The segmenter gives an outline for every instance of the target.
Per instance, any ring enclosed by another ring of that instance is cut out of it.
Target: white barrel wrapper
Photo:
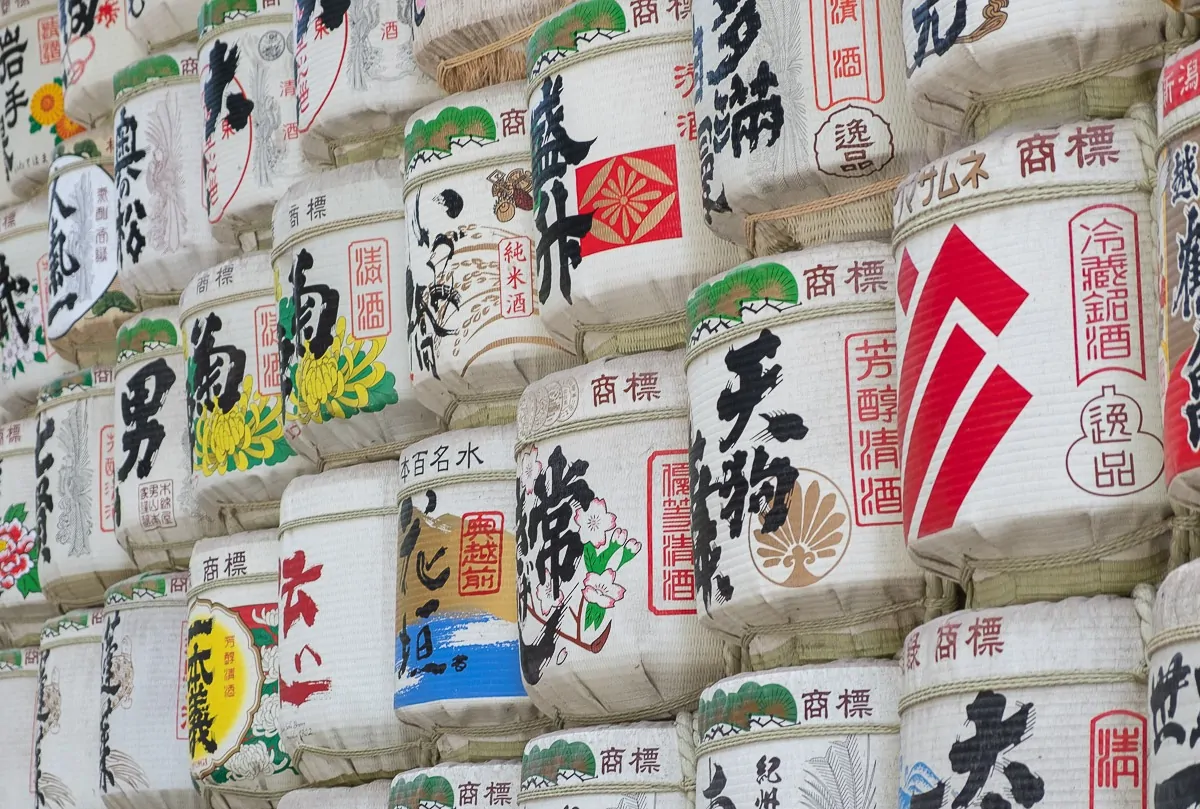
[[[396,589],[395,563],[398,517],[395,499],[400,486],[395,461],[356,466],[298,478],[287,487],[280,506],[281,621],[280,628],[280,727],[282,744],[309,785],[364,782],[424,763],[426,746],[419,733],[396,722],[391,715]],[[330,543],[332,533],[344,536],[344,542]]]
[[[187,593],[189,576],[187,572],[161,574],[143,573],[112,586],[106,593],[100,707],[100,765],[102,798],[106,809],[200,809],[200,799],[190,779],[187,716]]]
[[[254,253],[199,272],[180,297],[180,329],[187,366],[189,422],[192,444],[193,474],[202,506],[212,513],[218,513],[228,530],[253,530],[278,524],[278,501],[287,483],[298,475],[316,472],[316,453],[298,434],[298,428],[284,423],[275,298],[272,292],[272,274],[266,253]]]
[[[691,424],[692,497],[704,499],[693,504],[696,582],[709,622],[741,640],[751,655],[741,665],[757,670],[844,657],[892,656],[924,615],[925,578],[907,557],[902,531],[895,316],[895,263],[886,244],[858,241],[766,257],[731,270],[696,289],[689,303],[690,338],[687,370]]]
[[[1200,626],[1196,619],[1200,611],[1200,562],[1191,562],[1170,573],[1159,587],[1153,609],[1153,635],[1147,644],[1149,667],[1149,707],[1153,745],[1149,746],[1150,754],[1148,786],[1153,789],[1152,806],[1165,808],[1184,806],[1200,789],[1200,756],[1190,742],[1191,735],[1200,725],[1200,697],[1195,686],[1196,668],[1200,663]]]
[[[437,419],[419,407],[409,371],[406,333],[404,276],[407,261],[401,161],[381,160],[333,170],[291,187],[275,207],[273,263],[281,329],[280,357],[286,422],[312,442],[328,466],[397,457],[405,444],[436,431]]]
[[[309,788],[298,789],[288,793],[279,801],[279,809],[385,809],[389,790],[389,781],[379,780],[353,787]]]
[[[71,371],[73,367],[48,341],[45,315],[49,307],[49,242],[47,218],[47,196],[43,193],[24,203],[0,213],[0,264],[8,270],[0,269],[0,295],[13,302],[10,309],[6,301],[0,324],[0,406],[19,415],[35,403],[40,388],[54,379]]]
[[[5,721],[0,724],[0,743],[8,753],[0,759],[0,799],[4,806],[29,807],[36,805],[36,780],[34,764],[37,724],[38,682],[40,651],[37,646],[0,651],[0,698],[5,706]]]
[[[60,379],[44,388],[38,406],[35,469],[37,477],[36,519],[41,555],[39,570],[43,591],[49,599],[67,610],[101,602],[108,587],[136,572],[136,566],[116,540],[116,474],[122,453],[113,421],[114,413],[112,371],[106,367],[94,367]]]
[[[33,776],[36,786],[36,801],[27,802],[29,806],[61,807],[65,809],[98,809],[102,806],[99,763],[101,744],[100,732],[102,643],[105,625],[102,608],[75,610],[45,623],[41,636]]]
[[[40,552],[36,501],[37,477],[35,471],[37,419],[29,418],[0,425],[0,552],[0,634],[5,635],[9,644],[28,643],[37,639],[45,621],[59,613],[59,609],[44,596],[40,580]]]
[[[233,249],[217,242],[207,221],[203,200],[202,142],[203,108],[196,102],[201,90],[195,46],[190,44],[138,60],[117,73],[114,82],[117,94],[114,118],[116,155],[115,178],[119,211],[118,236],[119,275],[125,288],[141,297],[143,306],[172,302],[197,271],[231,256]]]
[[[192,452],[186,395],[187,375],[177,309],[170,307],[143,311],[122,325],[117,337],[118,357],[114,372],[114,401],[120,460],[117,470],[117,539],[141,569],[186,569],[194,541],[221,533],[219,523],[201,509],[192,472]]]
[[[65,115],[58,8],[55,0],[27,0],[23,3],[12,1],[0,9],[0,34],[11,49],[12,68],[0,76],[0,89],[14,94],[14,112],[6,120],[6,125],[15,118],[15,123],[6,127],[0,138],[4,153],[5,181],[0,190],[0,204],[6,207],[34,197],[45,185],[56,143],[79,133],[83,128]]]
[[[697,622],[692,555],[672,546],[672,535],[690,535],[688,414],[682,352],[651,352],[629,357],[607,359],[550,376],[530,386],[522,397],[517,422],[517,572],[522,672],[529,695],[544,712],[577,723],[670,715],[694,703],[701,689],[723,673],[721,641]]]
[[[1153,131],[1139,118],[997,134],[934,163],[900,187],[895,208],[900,372],[898,388],[905,530],[910,549],[921,565],[974,588],[974,603],[982,606],[1101,593],[1123,594],[1160,574],[1170,536],[1162,521],[1170,515],[1163,475],[1162,412],[1154,363],[1156,274],[1155,223],[1151,207]]]
[[[902,0],[900,15],[908,76],[906,93],[915,113],[930,124],[971,137],[981,137],[1004,126],[1015,125],[1050,127],[1085,118],[1111,118],[1123,115],[1133,103],[1153,99],[1155,73],[1162,65],[1162,54],[1195,38],[1195,24],[1161,3],[1114,0],[1085,0],[1072,6],[1072,14],[1058,14],[1058,7],[1046,4],[1013,4],[991,0]],[[1038,87],[1029,97],[1013,100],[1006,96]]]
[[[117,327],[137,309],[117,278],[119,242],[118,218],[122,215],[113,178],[113,143],[111,122],[105,121],[99,128],[86,131],[57,147],[58,155],[51,168],[49,192],[49,245],[46,270],[46,294],[43,298],[47,336],[55,350],[80,367],[97,363],[112,364]]]
[[[514,445],[516,430],[510,426],[456,430],[411,445],[401,458],[398,578],[400,585],[395,620],[395,714],[401,721],[435,732],[441,760],[474,761],[519,757],[527,740],[547,725],[526,695],[520,672],[516,563],[516,516]],[[430,598],[438,599],[436,611],[421,615]]]
[[[145,54],[144,46],[127,28],[125,4],[123,0],[58,0],[61,47],[61,67],[64,80],[66,115],[86,126],[97,126],[101,121],[111,117],[114,107],[113,77],[118,71]]]
[[[408,335],[414,385],[422,403],[453,427],[512,422],[522,389],[546,374],[575,364],[573,353],[554,342],[542,322],[535,283],[536,239],[524,83],[513,82],[455,95],[420,110],[408,121],[406,141],[407,179],[404,193],[408,222]]]
[[[474,764],[444,764],[429,768],[401,773],[392,780],[388,798],[384,806],[388,809],[453,809],[457,807],[479,807],[483,809],[499,809],[514,806],[518,796],[521,772],[520,760],[512,761],[496,761]]]
[[[274,809],[280,795],[303,785],[303,779],[282,747],[280,725],[281,682],[279,659],[279,543],[274,529],[248,532],[197,542],[191,562],[186,670],[191,776],[199,783],[205,806],[215,809]]]
[[[696,111],[686,122],[699,147],[702,200],[706,220],[717,233],[762,255],[800,245],[886,235],[891,229],[890,205],[896,183],[926,159],[926,128],[914,115],[905,96],[905,48],[899,25],[901,0],[760,0],[733,4],[704,0],[693,6],[694,63],[675,77],[682,91],[694,92]],[[784,208],[822,204],[828,208],[784,215]],[[854,194],[856,199],[839,203],[839,195]]]
[[[298,139],[293,32],[294,0],[209,0],[201,11],[199,53],[202,94],[197,100],[204,110],[202,158],[208,219],[216,236],[227,243],[243,237],[248,243],[263,246],[269,238],[273,205],[290,185],[311,171],[302,155]]]
[[[900,668],[892,661],[856,660],[742,675],[722,680],[704,691],[697,714],[698,734],[696,788],[709,802],[725,799],[737,806],[887,807],[898,789]]]
[[[1147,760],[1151,737],[1145,712],[1146,690],[1142,627],[1132,599],[1101,597],[985,610],[957,612],[924,625],[909,635],[902,658],[900,806],[1002,806],[1001,801],[1044,809],[1076,809],[1083,806],[1137,809],[1147,806]]]
[[[681,3],[673,13],[665,3],[652,4],[631,0],[581,0],[538,27],[529,44],[529,132],[532,140],[537,292],[546,328],[567,345],[578,346],[587,357],[679,346],[687,336],[684,311],[688,293],[701,282],[743,260],[745,251],[715,235],[705,226],[696,143],[692,141],[690,92],[678,77],[692,66],[691,31]],[[645,7],[659,8],[651,19]]]
[[[534,739],[527,746],[522,760],[521,789],[517,802],[518,809],[548,809],[561,805],[569,795],[570,804],[578,809],[605,809],[623,804],[651,809],[685,809],[692,805],[696,763],[692,732],[692,715],[684,713],[672,723],[642,723],[582,728],[544,735]]]
[[[404,123],[413,111],[443,95],[435,82],[419,70],[413,56],[412,3],[383,0],[346,0],[327,6],[306,0],[296,3],[295,23],[296,101],[300,139],[305,152],[318,162],[357,162],[386,153],[396,155],[403,140]]]

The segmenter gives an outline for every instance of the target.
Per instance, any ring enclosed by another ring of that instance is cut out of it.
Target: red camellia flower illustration
[[[31,556],[35,542],[36,532],[26,530],[19,520],[14,520],[0,526],[0,589],[11,589],[19,578],[29,572],[32,568]]]

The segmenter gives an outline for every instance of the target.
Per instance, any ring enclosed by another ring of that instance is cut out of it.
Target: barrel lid
[[[34,451],[36,443],[36,418],[26,418],[7,422],[0,425],[0,458]]]
[[[290,15],[294,13],[294,0],[209,0],[202,6],[198,16],[198,34],[202,38],[211,30],[236,21],[268,14],[286,14]]]
[[[1183,627],[1200,627],[1200,560],[1185,564],[1169,573],[1157,590],[1153,613],[1153,631],[1155,635]]]
[[[37,676],[40,659],[40,647],[29,647],[0,650],[0,674],[25,673],[31,676]]]
[[[280,504],[280,526],[285,527],[287,523],[332,514],[345,514],[348,521],[354,512],[376,509],[389,509],[398,519],[398,513],[395,509],[396,498],[399,487],[398,468],[395,460],[331,469],[316,475],[306,475],[293,479],[285,489]],[[355,532],[347,530],[347,541],[351,540]]]
[[[679,351],[655,351],[620,357],[611,357],[549,375],[527,387],[520,400],[517,418],[517,447],[535,443],[543,434],[569,432],[572,425],[585,429],[585,422],[596,423],[596,419],[635,421],[640,417],[661,418],[686,410],[688,401],[683,370],[683,353]],[[686,420],[686,411],[678,416]]]
[[[227,300],[248,299],[246,305],[252,308],[261,304],[265,300],[274,300],[274,276],[271,266],[269,256],[266,252],[256,252],[231,259],[198,272],[182,291],[178,305],[181,327],[186,335],[189,325],[186,321],[196,314],[199,309],[218,305]],[[260,293],[262,299],[255,297],[253,293]]]
[[[108,588],[105,595],[105,609],[118,608],[136,602],[160,602],[164,604],[185,602],[189,583],[189,574],[185,572],[173,572],[169,573],[142,573],[122,581]]]
[[[369,161],[322,172],[292,185],[278,200],[273,211],[274,256],[282,253],[292,239],[302,237],[306,231],[317,229],[327,231],[341,223],[366,216],[379,216],[393,213],[398,220],[404,216],[403,184],[404,176],[402,161],[398,158]]]
[[[175,307],[162,307],[145,310],[122,324],[117,332],[117,364],[127,362],[141,355],[170,350],[182,346],[177,325],[178,314]]]
[[[78,641],[101,641],[105,623],[103,610],[99,608],[75,610],[48,620],[43,625],[41,636],[41,647],[45,648]]]
[[[198,541],[193,548],[190,561],[189,599],[194,593],[217,586],[236,586],[240,579],[265,575],[277,575],[279,567],[279,548],[278,535],[275,528],[237,533],[223,537],[211,538]]]
[[[509,82],[465,93],[458,93],[423,107],[409,118],[405,128],[405,152],[408,190],[421,183],[423,177],[435,171],[441,173],[482,160],[511,154],[514,161],[525,164],[525,173],[529,174],[530,149],[527,125],[527,106],[523,82]],[[529,175],[526,190],[533,188]]]
[[[188,78],[198,81],[198,63],[194,47],[187,48],[183,47],[145,57],[117,71],[113,76],[113,90],[117,106],[123,104],[129,93],[163,79]]]
[[[46,405],[71,394],[81,394],[93,391],[98,393],[111,392],[113,386],[112,369],[106,366],[95,366],[95,367],[79,370],[57,378],[41,388],[38,399],[39,409]]]
[[[540,791],[552,796],[565,787],[603,794],[607,783],[623,794],[630,792],[630,783],[679,786],[682,791],[695,773],[685,771],[680,753],[680,742],[691,744],[690,725],[685,739],[676,723],[636,723],[627,725],[580,728],[539,736],[526,745],[521,766],[521,784],[522,800],[538,800]],[[615,748],[623,751],[621,766],[600,766],[604,752]]]
[[[651,5],[655,12],[648,12],[647,4],[632,0],[579,0],[542,23],[531,36],[526,49],[526,66],[529,79],[533,80],[554,69],[556,64],[571,56],[598,49],[616,41],[627,48],[629,42],[675,36],[691,41],[691,15],[668,12],[660,5]]]

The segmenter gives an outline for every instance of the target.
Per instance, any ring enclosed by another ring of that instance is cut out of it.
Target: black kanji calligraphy
[[[165,427],[157,418],[176,379],[176,375],[165,358],[158,358],[141,366],[129,379],[120,397],[120,414],[123,422],[122,443],[124,458],[118,473],[119,482],[124,482],[135,466],[138,480],[144,479],[149,475],[166,434]]]

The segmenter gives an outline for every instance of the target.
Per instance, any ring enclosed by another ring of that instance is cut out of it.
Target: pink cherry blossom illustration
[[[585,600],[605,609],[611,608],[624,597],[626,589],[615,582],[616,570],[605,570],[600,573],[589,573],[585,576],[583,594]]]
[[[591,544],[598,548],[604,547],[607,543],[606,535],[616,526],[617,519],[616,515],[608,512],[605,499],[595,498],[589,508],[585,510],[579,507],[574,510],[573,519],[582,540]]]

